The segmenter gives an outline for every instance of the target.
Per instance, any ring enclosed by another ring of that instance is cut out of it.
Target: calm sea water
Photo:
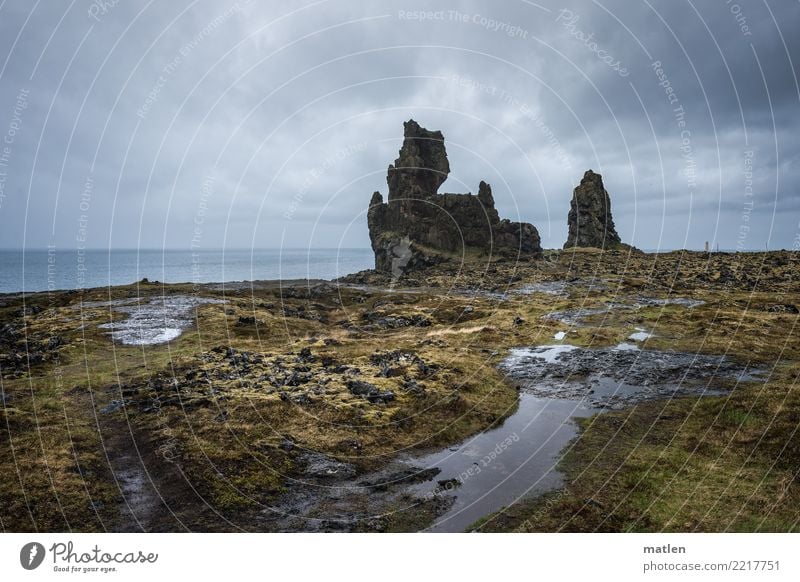
[[[127,284],[146,278],[169,283],[191,282],[198,283],[280,279],[331,279],[374,267],[374,255],[370,249],[265,249],[261,250],[191,251],[167,250],[87,250],[82,252],[36,250],[30,251],[0,250],[0,293],[75,289]]]

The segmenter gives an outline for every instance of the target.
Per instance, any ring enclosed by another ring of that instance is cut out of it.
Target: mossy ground
[[[634,297],[689,297],[707,302],[694,310],[671,304],[590,317],[588,326],[568,330],[570,344],[605,347],[623,340],[638,325],[656,333],[647,347],[721,354],[758,363],[770,372],[768,382],[723,397],[652,402],[585,420],[562,465],[568,481],[565,490],[520,504],[483,521],[480,530],[623,530],[786,531],[799,528],[798,475],[800,468],[797,314],[769,311],[774,304],[800,304],[796,258],[790,253],[724,255],[693,253],[645,255],[632,251],[547,252],[542,260],[521,263],[510,259],[451,261],[396,283],[371,272],[351,278],[368,286],[315,288],[269,284],[224,292],[203,287],[201,294],[226,299],[226,304],[200,306],[194,327],[169,344],[145,347],[115,345],[98,325],[125,316],[105,307],[75,308],[80,301],[195,293],[191,286],[150,284],[74,293],[28,295],[24,305],[41,309],[21,316],[22,297],[4,297],[0,321],[17,327],[30,352],[43,353],[41,360],[2,364],[4,406],[0,408],[0,526],[6,531],[94,531],[124,527],[123,497],[110,468],[119,449],[135,445],[149,476],[186,529],[217,530],[252,529],[258,508],[286,489],[296,469],[296,450],[316,450],[366,469],[376,468],[397,453],[447,445],[499,422],[516,408],[517,393],[495,368],[508,347],[547,343],[565,324],[541,317],[552,311],[597,306]],[[502,303],[490,294],[452,293],[455,287],[499,292],[531,282],[573,280],[570,297],[543,294],[511,295]],[[356,377],[396,395],[390,402],[371,402],[353,394],[333,362],[358,370]],[[407,362],[386,376],[373,356],[398,351],[415,355],[430,369],[423,373]],[[260,356],[261,362],[244,367],[224,356],[226,350]],[[303,370],[311,379],[294,387],[274,375]],[[150,529],[182,529],[169,516],[150,525]],[[406,378],[425,386],[422,394],[403,389]],[[126,400],[122,409],[100,412],[113,400]],[[313,361],[303,361],[302,348],[309,348]],[[198,370],[209,374],[208,381],[193,377]],[[287,440],[295,444],[295,453],[282,446]]]

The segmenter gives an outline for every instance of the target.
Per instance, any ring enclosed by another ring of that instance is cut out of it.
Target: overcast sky
[[[566,239],[566,220],[572,190],[589,167],[603,175],[621,238],[641,248],[701,248],[705,240],[724,248],[789,248],[800,244],[800,90],[798,86],[800,3],[796,0],[683,1],[460,1],[193,1],[75,0],[68,2],[3,0],[0,9],[0,247],[115,248],[368,247],[365,211],[372,191],[386,192],[386,166],[395,159],[402,139],[402,122],[410,118],[444,134],[452,171],[441,192],[476,192],[480,179],[491,183],[501,216],[536,224],[545,247],[560,247]]]

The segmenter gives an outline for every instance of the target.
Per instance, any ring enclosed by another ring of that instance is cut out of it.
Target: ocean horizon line
[[[92,247],[79,249],[75,248],[27,247],[0,247],[0,252],[14,253],[25,252],[80,252],[145,252],[150,253],[159,252],[210,253],[230,252],[287,251],[305,251],[309,252],[322,251],[371,251],[371,247],[320,247],[229,247],[197,249],[173,247],[142,247],[138,248],[124,247]],[[721,247],[709,250],[710,253],[722,252],[727,253],[744,252],[749,253],[791,251],[798,250],[791,248],[766,248],[762,247],[736,248]],[[695,252],[705,252],[705,248],[681,247],[641,248],[633,247],[645,253],[660,253],[684,251]],[[558,247],[543,247],[544,251],[570,250]]]
[[[40,247],[0,247],[0,252],[47,252],[53,250],[57,252],[76,252],[81,251],[104,252],[213,252],[234,251],[238,252],[249,251],[276,251],[287,250],[294,251],[347,250],[368,251],[371,247],[287,247],[227,247],[198,249],[175,247],[93,247],[88,247],[79,249],[74,247]]]

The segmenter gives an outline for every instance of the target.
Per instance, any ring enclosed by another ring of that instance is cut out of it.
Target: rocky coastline
[[[337,281],[255,283],[240,287],[140,284],[104,289],[2,296],[3,451],[2,501],[10,510],[3,523],[5,530],[232,531],[413,531],[465,526],[481,516],[486,520],[470,527],[485,530],[587,530],[604,523],[644,530],[665,526],[655,514],[637,522],[625,502],[612,512],[619,489],[609,489],[584,508],[580,496],[600,478],[624,479],[661,453],[694,464],[734,449],[744,454],[753,438],[797,446],[790,430],[794,406],[774,407],[795,398],[791,385],[800,355],[793,340],[800,296],[795,253],[643,253],[630,249],[572,249],[542,252],[541,258],[525,261],[499,256],[441,260],[400,275],[378,270],[354,274]],[[482,485],[523,450],[513,438],[519,417],[561,398],[565,426],[580,423],[580,438],[568,447],[572,432],[520,481],[510,482],[511,509],[466,503]],[[623,462],[621,472],[609,478],[604,461],[587,472],[588,458],[612,427],[630,429],[630,459],[615,449],[608,462]],[[796,467],[797,457],[781,456],[764,443],[750,462],[780,463],[762,491],[771,497]],[[479,459],[507,440],[510,445],[476,477],[460,462],[475,434],[483,435]],[[549,363],[536,357],[556,345],[572,347]],[[652,501],[667,512],[680,494],[669,494]],[[781,510],[770,527],[778,530],[791,511]],[[679,449],[661,438],[673,432],[682,439]],[[644,430],[651,445],[637,447],[633,439]],[[560,492],[559,503],[544,504],[550,490]],[[697,370],[688,385],[681,375],[685,369]],[[624,344],[642,353],[609,351]],[[514,365],[513,350],[530,350]],[[747,420],[775,415],[772,424]],[[722,441],[731,431],[750,436]],[[722,462],[720,475],[738,470]],[[698,525],[713,531],[719,521]],[[55,497],[49,479],[60,483]]]
[[[598,531],[729,528],[718,509],[726,477],[741,479],[740,456],[753,466],[755,504],[732,526],[744,528],[764,506],[781,500],[766,528],[789,530],[798,524],[800,451],[796,428],[797,391],[792,389],[800,364],[796,332],[800,299],[797,253],[786,251],[763,253],[644,253],[622,242],[611,215],[611,202],[600,175],[589,169],[573,192],[567,219],[569,236],[562,250],[544,250],[535,225],[500,219],[490,185],[480,181],[477,194],[438,193],[450,170],[442,134],[408,120],[399,156],[387,171],[388,199],[376,191],[369,202],[368,227],[376,268],[329,281],[257,281],[239,285],[138,283],[104,289],[0,296],[2,398],[0,443],[2,528],[7,531]],[[676,467],[695,467],[678,482],[655,470],[666,456]],[[686,508],[685,487],[708,488]],[[713,462],[720,487],[709,486],[704,464]]]

